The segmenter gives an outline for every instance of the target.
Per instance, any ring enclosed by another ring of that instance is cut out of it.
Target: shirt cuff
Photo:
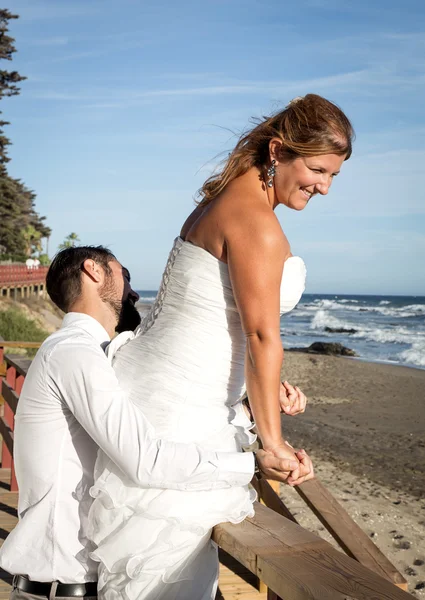
[[[232,486],[236,486],[247,485],[251,480],[254,474],[255,465],[253,452],[217,452],[218,468],[218,480],[225,480]]]
[[[132,331],[125,331],[115,336],[107,346],[105,350],[105,353],[110,363],[112,364],[112,360],[119,349],[130,340],[134,339],[135,335]]]

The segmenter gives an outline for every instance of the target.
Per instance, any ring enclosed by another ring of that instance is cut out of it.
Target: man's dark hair
[[[103,267],[107,274],[111,274],[111,270],[108,263],[113,260],[117,260],[113,253],[103,246],[78,246],[64,249],[55,256],[49,268],[46,278],[46,286],[47,292],[51,299],[62,311],[67,312],[81,293],[81,282],[82,268],[85,260],[90,259],[94,261]]]

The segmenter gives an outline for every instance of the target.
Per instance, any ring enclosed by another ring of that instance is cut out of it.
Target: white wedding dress
[[[136,336],[117,352],[113,364],[121,384],[155,428],[157,437],[180,442],[195,442],[203,447],[217,451],[237,451],[256,440],[240,400],[244,390],[244,359],[246,343],[232,291],[227,265],[199,247],[177,238],[170,253],[156,301],[136,332]],[[249,486],[207,491],[181,491],[138,488],[104,457],[98,458],[95,484],[91,493],[95,499],[91,511],[91,538],[98,547],[92,555],[99,563],[99,597],[103,600],[210,600],[215,598],[218,569],[217,547],[210,539],[212,527],[221,522],[237,523],[253,513],[254,490]],[[291,257],[285,262],[281,290],[281,313],[287,312],[297,304],[304,290],[305,266],[300,257]]]

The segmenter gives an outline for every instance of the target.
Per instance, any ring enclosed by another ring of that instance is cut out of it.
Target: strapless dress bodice
[[[280,300],[280,313],[283,314],[292,311],[298,303],[305,289],[306,271],[305,263],[301,257],[297,256],[290,256],[285,262],[281,281]],[[221,266],[222,270],[227,271],[227,283],[230,284],[230,279],[228,275],[228,269],[227,264],[219,260],[204,249],[193,244],[178,237],[175,241],[174,248],[178,248],[182,250],[186,250],[191,253],[198,256],[201,260],[214,263],[217,262]]]
[[[289,312],[295,308],[299,301],[305,289],[306,269],[304,261],[299,256],[291,256],[285,261],[281,284],[280,299],[280,310],[281,314]]]

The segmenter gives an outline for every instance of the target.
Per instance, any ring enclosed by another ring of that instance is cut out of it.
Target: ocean
[[[307,347],[315,341],[338,342],[355,351],[361,359],[373,362],[384,362],[425,369],[425,296],[392,296],[304,294],[298,306],[291,312],[281,318],[281,335],[284,348]],[[156,291],[138,291],[142,302],[154,302]]]

